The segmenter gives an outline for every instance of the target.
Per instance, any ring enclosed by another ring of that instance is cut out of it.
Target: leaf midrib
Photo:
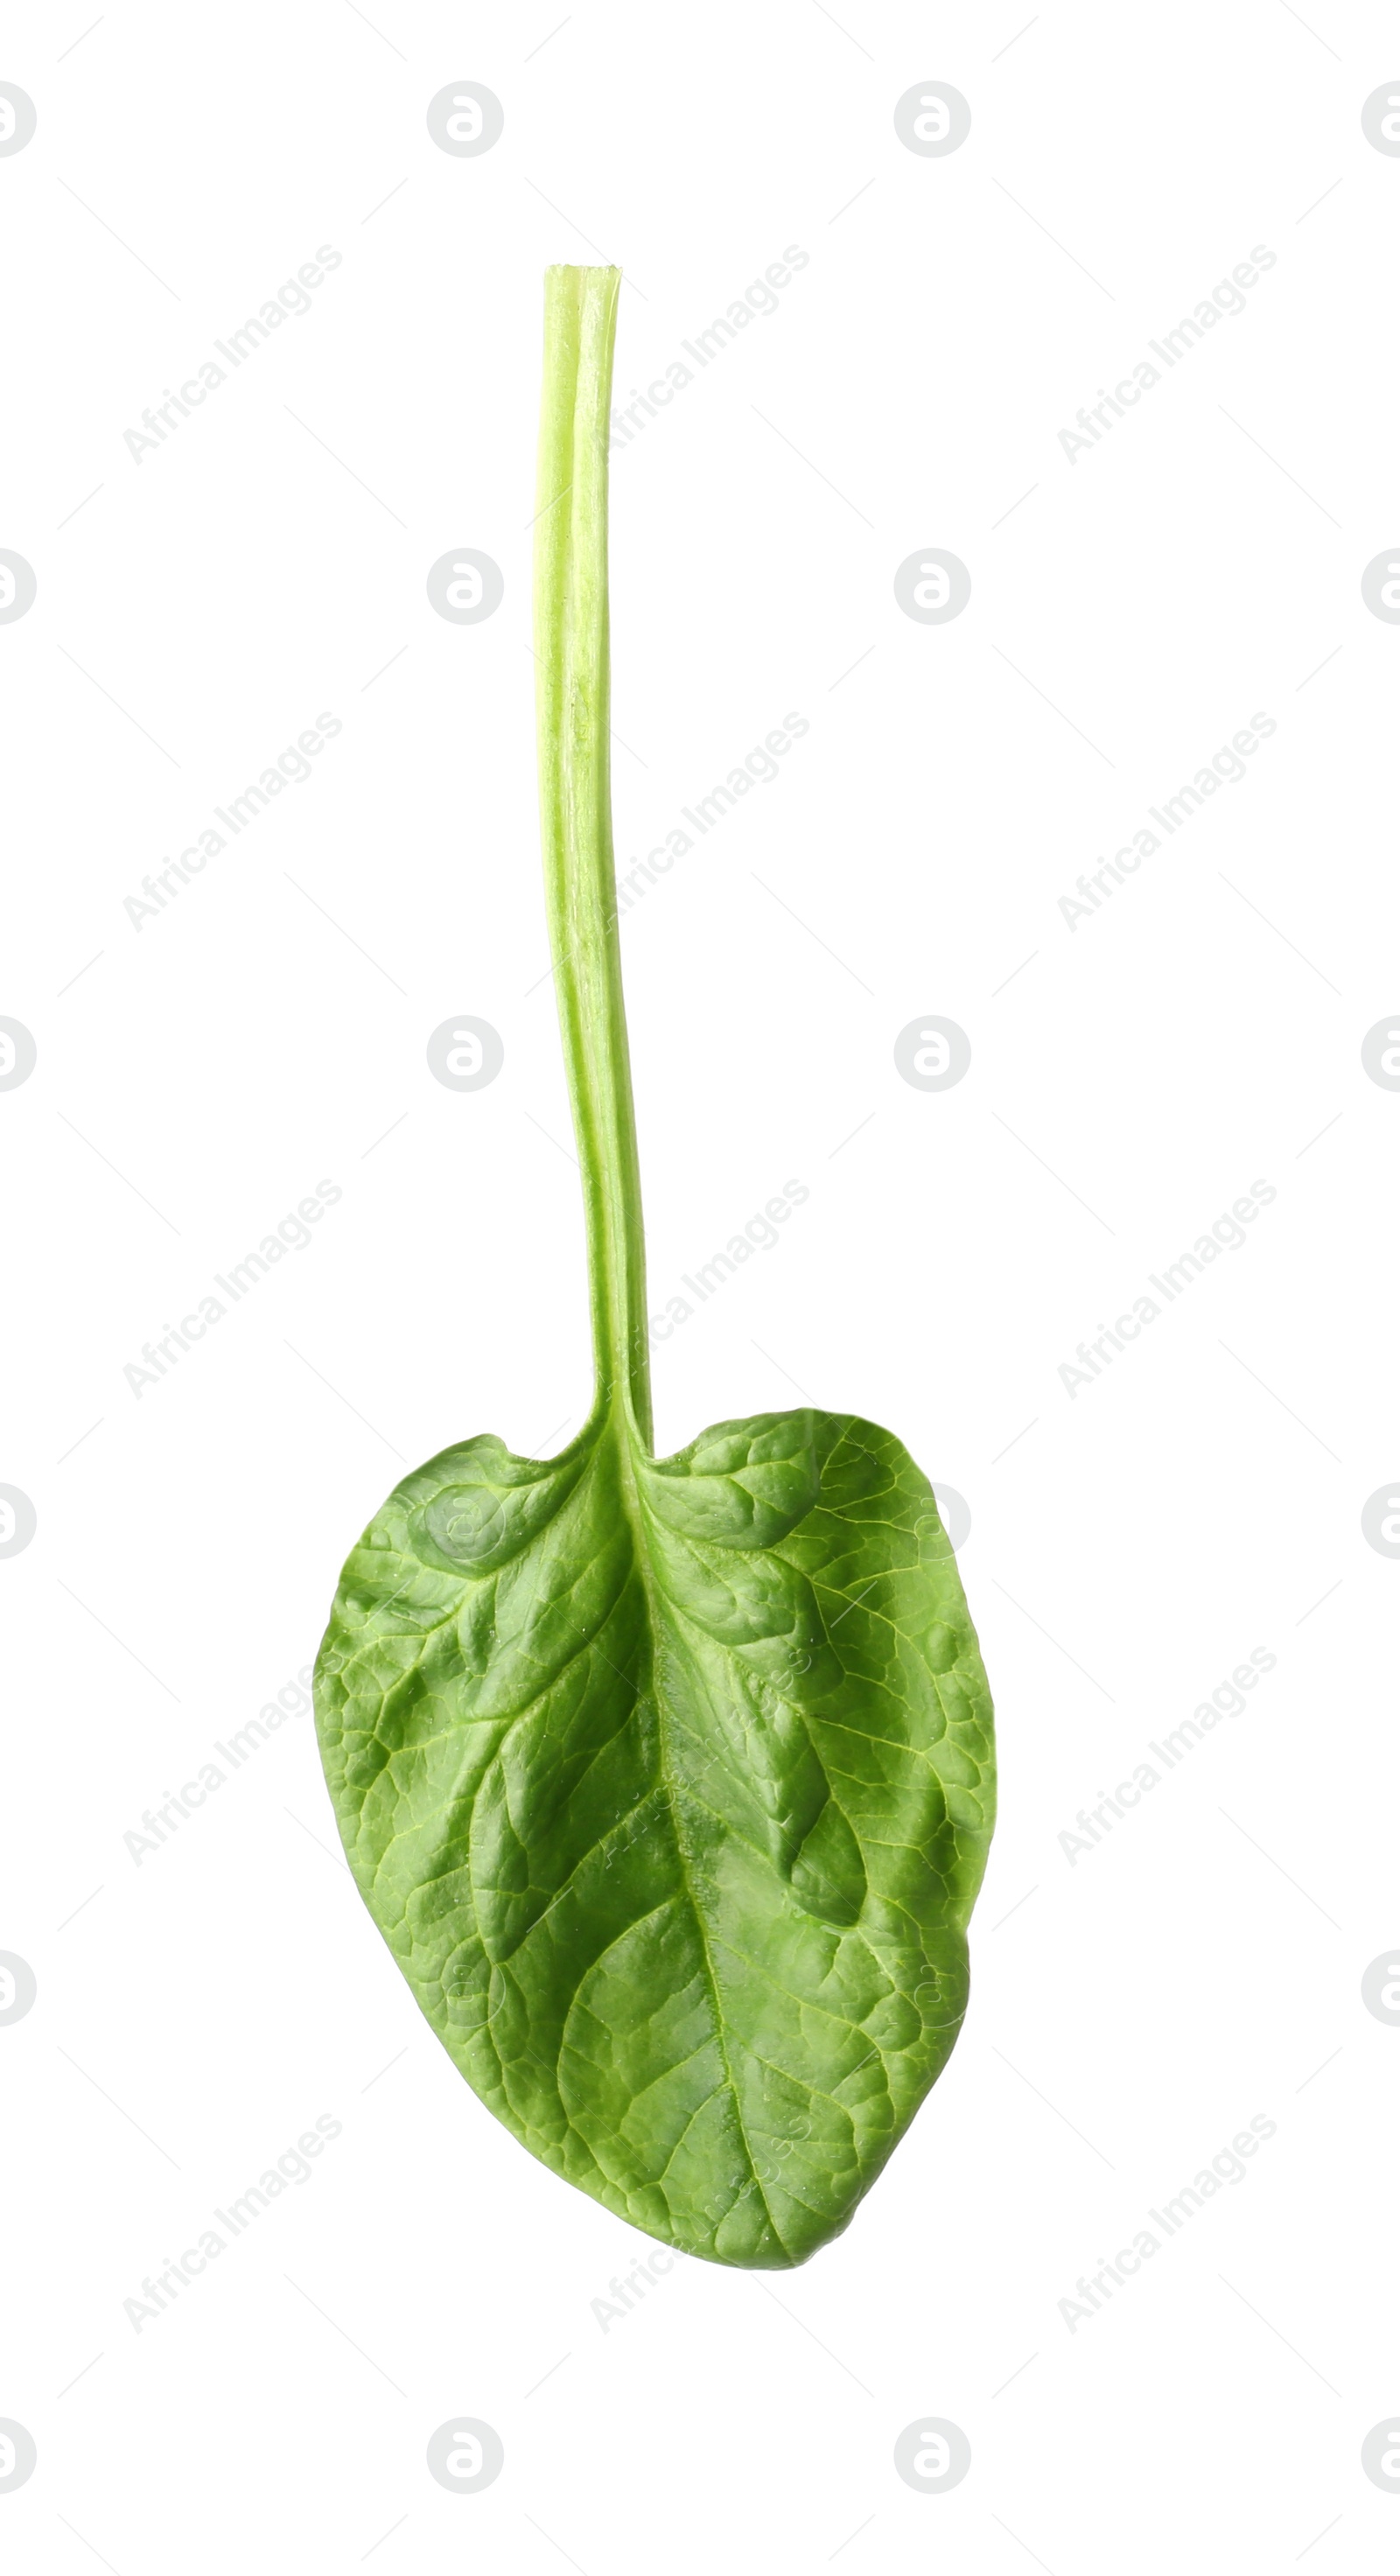
[[[691,1863],[682,1826],[678,1793],[670,1757],[667,1710],[655,1651],[660,1619],[660,1600],[645,1529],[645,1517],[636,1477],[630,1424],[613,1409],[601,1436],[612,1439],[617,1449],[622,1506],[632,1539],[634,1559],[646,1598],[649,1678],[656,1710],[659,1766],[685,1897],[696,1926],[709,1989],[717,2045],[753,2187],[758,2193],[768,2226],[785,2255],[790,2253],[761,2182],[730,2060],[720,1985],[710,1947],[708,1931],[692,1882]]]

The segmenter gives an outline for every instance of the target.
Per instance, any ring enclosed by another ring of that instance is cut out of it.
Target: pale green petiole
[[[607,569],[609,415],[619,269],[555,266],[545,273],[545,347],[536,532],[535,590],[540,798],[547,910],[564,1053],[575,1121],[584,1194],[598,1410],[624,1395],[641,1439],[650,1446],[652,1427],[640,1182],[618,936],[610,793],[610,680]]]

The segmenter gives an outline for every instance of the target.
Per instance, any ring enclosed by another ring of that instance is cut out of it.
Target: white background
[[[1394,1564],[1362,1539],[1362,1504],[1396,1471],[1394,1097],[1364,1074],[1361,1038],[1396,1002],[1393,782],[1398,632],[1363,606],[1362,568],[1398,536],[1392,336],[1400,165],[1363,139],[1361,102],[1400,70],[1393,10],[1377,5],[989,6],[504,7],[326,0],[224,11],[12,7],[0,67],[36,101],[37,134],[0,168],[8,298],[3,543],[35,567],[36,605],[0,632],[9,864],[4,1010],[35,1032],[37,1071],[0,1100],[11,1246],[4,1479],[34,1498],[37,1537],[1,1567],[10,1644],[3,1946],[33,1964],[39,2000],[1,2035],[8,2161],[2,2414],[30,2429],[39,2467],[0,2507],[16,2569],[413,2571],[958,2570],[1393,2567],[1400,2505],[1362,2474],[1361,2441],[1399,2397],[1389,2326],[1397,2032],[1363,2008],[1361,1974],[1395,1936]],[[630,861],[792,710],[810,732],[623,925],[655,1304],[791,1177],[810,1201],[656,1356],[659,1445],[804,1393],[889,1423],[973,1514],[962,1566],[998,1705],[1004,1808],[973,1932],[973,2008],[950,2068],[845,2237],[794,2276],[749,2276],[682,2261],[618,2322],[593,2311],[649,2244],[535,2164],[483,2110],[424,2025],[341,1864],[308,1717],[293,1718],[139,1866],[123,1837],[311,1661],[342,1556],[399,1472],[461,1435],[556,1448],[588,1402],[581,1220],[547,962],[536,831],[529,595],[542,268],[602,254],[624,265],[617,382],[643,385],[792,244],[810,264],[614,463],[616,843]],[[344,728],[298,784],[138,931],[122,902],[325,710]],[[138,1398],[124,1369],[324,1176],[344,1195],[299,1250]],[[123,2305],[322,2113],[343,2127],[313,2170],[139,2333]],[[1072,932],[1057,902],[1260,710],[1278,730],[1184,829]],[[1071,1398],[1057,1371],[1257,1179],[1276,1200],[1129,1350]],[[1138,407],[1071,465],[1057,436],[1260,244],[1277,264]],[[325,244],[343,261],[256,355],[138,464],[122,436]],[[1113,2299],[1071,2330],[1058,2304],[1258,2114],[1277,2134]],[[1058,1837],[1258,1646],[1277,1668],[1073,1866]],[[506,2469],[475,2497],[429,2479],[424,2444],[457,2407],[499,2430]],[[924,2409],[966,2430],[972,2471],[943,2496],[901,2482],[892,2446]],[[474,1095],[433,1082],[427,1035],[461,1011],[500,1029],[505,1070]],[[972,1071],[944,1095],[899,1079],[894,1037],[930,1011],[968,1030]],[[931,544],[968,564],[972,604],[945,627],[900,613],[894,569]],[[476,160],[434,146],[426,102],[464,76],[497,92],[505,134]],[[428,605],[427,567],[467,544],[503,569],[500,611],[458,628]],[[894,101],[929,77],[966,93],[971,137],[946,160],[901,145]]]

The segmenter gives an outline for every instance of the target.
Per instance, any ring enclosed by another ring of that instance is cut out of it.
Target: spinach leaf
[[[975,1635],[929,1483],[893,1435],[851,1415],[807,1409],[718,1424],[670,1459],[653,1458],[640,1189],[617,935],[609,782],[606,452],[618,271],[562,267],[548,271],[537,581],[542,816],[550,931],[584,1187],[597,1393],[587,1426],[556,1459],[531,1461],[484,1434],[448,1449],[399,1483],[347,1561],[316,1670],[317,1728],[341,1831],[361,1892],[429,2021],[482,2100],[537,2158],[626,2220],[685,2251],[735,2266],[798,2264],[844,2227],[946,2061],[966,2008],[966,1925],[983,1869],[993,1816],[991,1708]]]

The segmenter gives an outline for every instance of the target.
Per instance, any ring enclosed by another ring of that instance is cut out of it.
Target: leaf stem
[[[620,270],[556,266],[546,271],[544,363],[535,562],[535,612],[541,817],[547,909],[561,1031],[583,1182],[598,1411],[621,1399],[648,1447],[652,1423],[640,1178],[620,961],[610,795],[610,671],[607,575],[608,440],[612,364]]]

